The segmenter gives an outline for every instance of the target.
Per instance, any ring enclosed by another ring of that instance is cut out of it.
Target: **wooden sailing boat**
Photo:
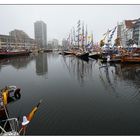
[[[69,35],[67,39],[67,45],[68,49],[67,50],[63,50],[62,54],[65,55],[73,55],[74,53],[73,52],[74,38],[73,33],[74,31],[75,32],[73,27],[73,31],[72,33],[72,29],[71,32],[70,31]]]
[[[123,54],[121,58],[121,62],[124,63],[140,63],[140,48],[136,48],[134,49],[130,52],[124,53]]]
[[[84,25],[83,23],[82,29],[81,40],[80,37],[80,29],[81,31],[80,24],[80,19],[78,22],[78,50],[76,54],[77,57],[82,59],[88,61],[89,52],[86,51],[84,43]],[[82,41],[81,43],[81,47],[80,45],[80,41]]]
[[[92,48],[93,50],[93,32],[91,35],[91,43],[90,41],[91,48],[89,52],[89,57],[95,59],[101,58],[100,57],[101,53],[99,51],[95,50],[93,52]]]

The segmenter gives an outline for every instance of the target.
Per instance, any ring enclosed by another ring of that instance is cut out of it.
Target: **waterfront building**
[[[59,45],[59,41],[57,39],[53,39],[52,42],[52,46],[54,49],[58,49]]]
[[[47,48],[49,49],[53,49],[52,45],[52,41],[48,41],[47,44]]]
[[[30,38],[24,31],[15,29],[15,30],[9,32],[9,35],[0,35],[0,46],[1,48],[5,47],[20,48],[25,47],[23,48],[28,48],[37,47],[37,45],[34,39]]]
[[[133,28],[136,21],[137,20],[124,20],[124,21],[118,24],[117,37],[120,38],[121,46],[126,47],[129,45],[129,40],[133,40],[133,29],[135,28]]]
[[[18,39],[29,38],[29,37],[25,32],[21,30],[16,29],[14,30],[9,32],[9,35],[14,37]]]
[[[134,43],[138,45],[139,48],[140,46],[140,18],[139,18],[134,25],[133,32],[133,37]]]
[[[65,39],[63,39],[62,42],[62,46],[64,50],[67,50],[68,48],[68,41]]]
[[[46,23],[45,23],[42,21],[36,21],[34,24],[34,29],[35,39],[39,47],[44,48],[48,47],[47,46],[47,28]]]

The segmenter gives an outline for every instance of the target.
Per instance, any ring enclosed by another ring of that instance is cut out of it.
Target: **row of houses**
[[[117,38],[121,38],[120,39],[121,46],[127,47],[133,44],[136,44],[139,48],[140,46],[140,17],[139,19],[130,20],[126,20],[122,21],[124,22],[118,23]]]
[[[27,48],[32,47],[30,48],[34,47],[37,47],[37,42],[33,39],[28,36],[24,31],[15,29],[16,30],[14,30],[10,32],[9,31],[9,35],[0,35],[0,45],[1,49],[3,47],[18,47],[16,48],[23,47]]]

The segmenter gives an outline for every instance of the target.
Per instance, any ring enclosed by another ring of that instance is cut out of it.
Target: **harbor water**
[[[24,115],[26,115],[36,106],[40,99],[43,100],[31,122],[29,124],[26,131],[26,135],[140,135],[140,64],[113,64],[105,63],[103,64],[98,60],[91,59],[87,62],[77,58],[74,56],[66,56],[60,55],[56,52],[51,53],[41,53],[28,56],[25,56],[0,60],[0,89],[8,85],[15,85],[21,88],[21,97],[20,99],[9,103],[7,107],[10,117],[18,117],[20,121]]]

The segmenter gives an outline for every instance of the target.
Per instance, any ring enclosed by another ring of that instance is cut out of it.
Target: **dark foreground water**
[[[56,53],[50,53],[48,54],[32,55],[28,57],[21,57],[8,59],[0,61],[0,87],[2,88],[8,85],[16,85],[21,88],[21,98],[14,102],[8,103],[8,110],[11,117],[20,117],[21,120],[23,115],[27,115],[38,102],[41,98],[43,101],[30,124],[28,126],[26,135],[139,135],[140,133],[140,65],[137,64],[133,65],[125,65],[119,64],[111,65],[101,64],[100,61],[90,60],[86,62],[71,56],[63,56]]]

